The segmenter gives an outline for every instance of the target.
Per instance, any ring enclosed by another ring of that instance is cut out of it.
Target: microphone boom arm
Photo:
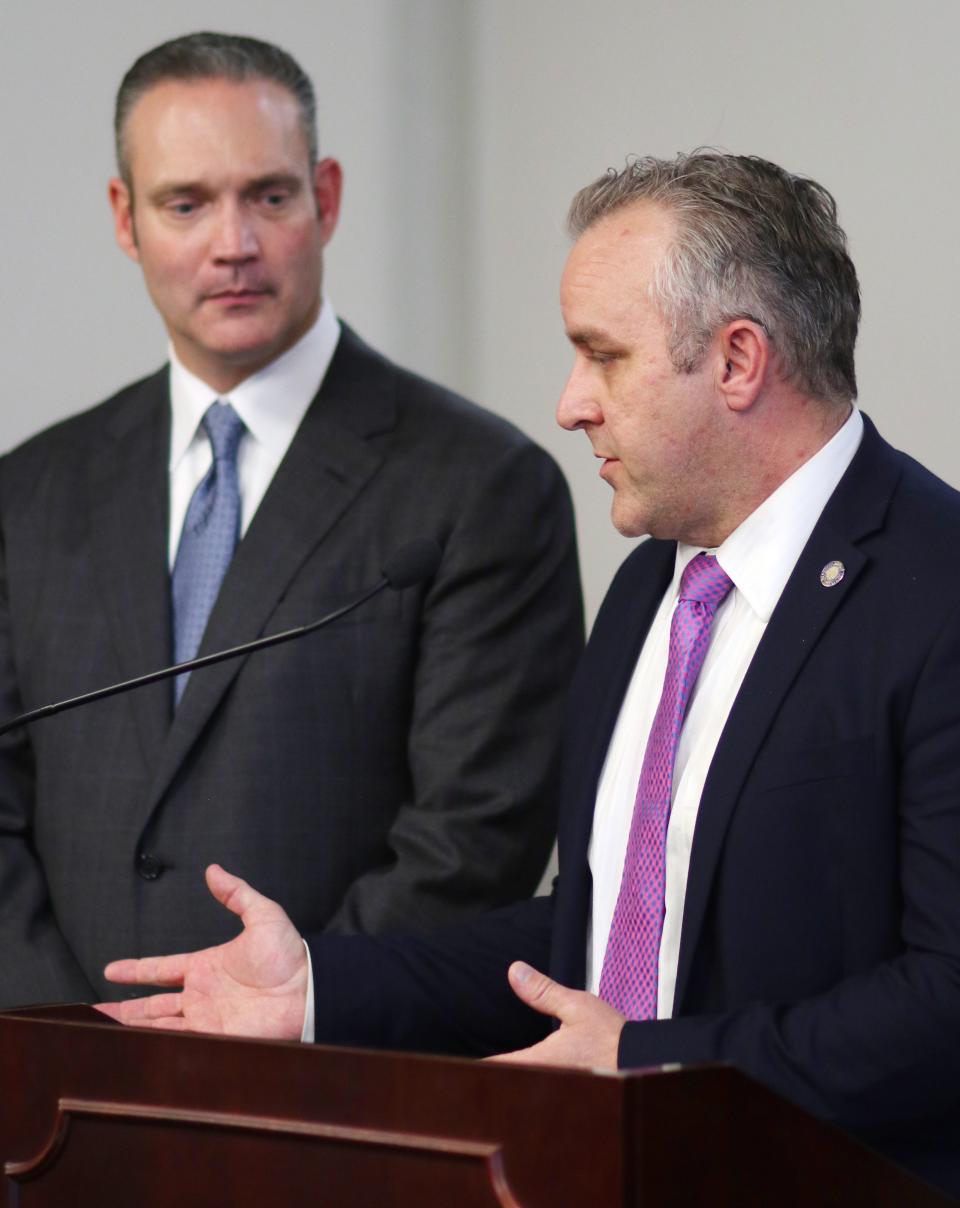
[[[48,704],[24,713],[1,725],[0,736],[30,722],[58,714],[78,706],[173,677],[180,674],[211,665],[248,653],[280,644],[307,634],[345,615],[391,584],[391,580],[385,577],[367,591],[337,610],[305,625],[266,636],[231,648],[194,659],[56,703]]]

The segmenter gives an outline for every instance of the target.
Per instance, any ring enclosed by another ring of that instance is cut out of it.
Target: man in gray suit
[[[311,83],[285,52],[251,39],[200,33],[165,44],[139,59],[122,83],[117,104],[118,177],[109,184],[117,241],[140,268],[170,337],[170,365],[22,446],[0,462],[0,717],[314,619],[378,580],[385,559],[412,537],[432,536],[443,550],[438,571],[424,584],[379,596],[349,617],[306,639],[61,715],[0,739],[0,1005],[117,996],[100,972],[113,954],[200,948],[226,938],[231,929],[202,888],[201,868],[217,857],[280,901],[303,932],[375,933],[444,923],[532,891],[543,868],[555,826],[555,755],[563,693],[583,636],[569,494],[554,463],[510,425],[387,362],[338,321],[322,292],[322,251],[337,223],[342,173],[335,159],[318,159]]]

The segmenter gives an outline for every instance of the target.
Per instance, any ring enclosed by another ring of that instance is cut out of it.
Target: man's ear
[[[718,389],[723,396],[729,409],[738,412],[745,412],[753,405],[764,386],[771,364],[772,352],[768,336],[762,326],[752,320],[738,318],[727,323],[718,334],[718,356],[720,363],[718,378]]]
[[[314,168],[313,188],[321,230],[322,245],[326,245],[334,233],[338,220],[342,191],[343,174],[339,161],[328,157],[319,161]]]
[[[108,185],[108,195],[114,219],[115,239],[121,250],[133,260],[139,262],[139,258],[134,225],[132,200],[129,188],[125,182],[118,178],[112,178]]]

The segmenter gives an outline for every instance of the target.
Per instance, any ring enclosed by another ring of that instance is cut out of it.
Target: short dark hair
[[[148,51],[137,59],[122,80],[116,97],[114,123],[117,163],[120,174],[129,187],[131,182],[129,160],[125,143],[125,130],[130,113],[137,102],[150,88],[166,80],[226,79],[238,82],[256,79],[273,81],[287,89],[297,101],[300,112],[300,120],[312,166],[317,161],[316,102],[313,86],[309,78],[292,56],[277,46],[249,37],[212,32],[197,32],[170,40]]]
[[[707,148],[665,160],[649,157],[629,160],[622,171],[611,170],[574,196],[567,223],[574,238],[621,206],[644,199],[668,209],[677,223],[676,238],[660,265],[650,291],[669,329],[671,358],[679,372],[696,370],[715,331],[734,318],[748,318],[763,326],[780,358],[785,374],[814,398],[841,401],[856,398],[854,351],[860,315],[860,288],[832,195],[815,181],[795,175],[760,157],[732,155]]]

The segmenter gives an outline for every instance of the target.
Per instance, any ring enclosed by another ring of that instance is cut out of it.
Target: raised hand
[[[226,944],[191,953],[114,961],[104,969],[107,980],[121,984],[179,987],[179,991],[112,1003],[98,1004],[98,1009],[123,1024],[274,1039],[300,1039],[308,986],[308,960],[303,942],[283,908],[216,864],[206,869],[206,882],[214,897],[243,921],[243,932]]]
[[[617,1068],[619,1039],[626,1018],[595,995],[565,987],[522,962],[514,962],[507,971],[511,987],[521,1000],[534,1009],[559,1020],[561,1026],[544,1040],[530,1047],[494,1057],[492,1061],[532,1064],[544,1064],[600,1070]]]

